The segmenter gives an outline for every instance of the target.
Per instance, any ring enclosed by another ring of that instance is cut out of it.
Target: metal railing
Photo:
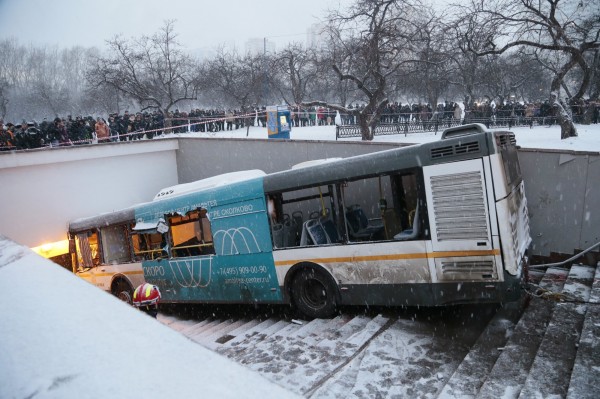
[[[400,121],[396,123],[380,123],[375,127],[374,136],[402,134],[407,135],[410,133],[441,132],[447,128],[470,123],[480,123],[489,128],[511,128],[517,126],[537,126],[552,125],[556,124],[556,117],[552,116],[542,117],[531,117],[518,116],[514,117],[467,117],[462,120],[452,118],[421,120],[416,119]],[[336,139],[344,138],[361,137],[360,126],[355,124],[348,125],[336,125]]]

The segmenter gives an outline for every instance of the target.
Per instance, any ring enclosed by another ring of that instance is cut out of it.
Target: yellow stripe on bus
[[[301,261],[310,261],[318,263],[333,263],[375,261],[403,260],[410,259],[442,258],[455,257],[489,256],[500,255],[500,249],[491,249],[493,250],[469,251],[450,251],[427,253],[395,254],[388,255],[356,256],[323,258],[284,260],[276,261],[275,266],[286,266],[295,264]]]
[[[143,271],[127,271],[129,272],[125,272],[105,273],[95,273],[94,276],[99,277],[101,277],[112,276],[116,274],[131,275],[136,275],[143,274]],[[91,277],[92,273],[81,273],[77,276],[84,277]]]

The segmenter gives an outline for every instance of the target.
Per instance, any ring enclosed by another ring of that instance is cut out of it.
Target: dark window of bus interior
[[[384,214],[384,220],[386,224],[386,233],[391,240],[397,233],[413,228],[415,217],[418,217],[420,221],[420,230],[415,238],[427,238],[429,234],[428,228],[426,202],[422,171],[417,170],[406,173],[398,174],[390,176],[392,199],[391,208],[389,205]],[[419,204],[419,210],[417,216],[417,204]]]
[[[144,260],[151,260],[159,258],[166,257],[166,252],[164,249],[166,246],[166,242],[164,238],[164,235],[155,231],[148,231],[140,232],[132,231],[131,238],[134,256],[137,261]]]
[[[207,211],[204,209],[198,209],[189,212],[183,216],[178,214],[169,216],[167,218],[170,229],[170,234],[172,242],[171,253],[173,258],[214,254],[215,253],[210,222],[207,217]]]
[[[129,263],[132,259],[128,236],[127,237],[128,225],[115,225],[101,228],[100,233],[102,244],[102,250],[104,262],[106,264],[112,264]]]
[[[348,218],[353,210],[360,208],[367,219],[368,223],[363,220],[361,227],[372,233],[353,237],[350,233],[351,239],[362,241],[374,241],[393,240],[395,235],[412,227],[420,191],[419,174],[415,170],[398,174],[386,175],[349,181],[344,187],[344,201],[347,211],[346,215]],[[349,219],[346,223],[352,223]]]
[[[310,219],[319,219],[323,221],[330,219],[329,226],[333,226],[329,232],[336,228],[333,215],[337,214],[334,202],[334,186],[317,186],[280,193],[268,193],[267,198],[267,206],[274,249],[300,246],[304,223]],[[335,236],[337,243],[341,235],[338,230]]]

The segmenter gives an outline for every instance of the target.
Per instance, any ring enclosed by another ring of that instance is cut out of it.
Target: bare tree
[[[560,53],[563,57],[562,63],[555,74],[550,87],[550,101],[555,108],[557,117],[561,125],[561,138],[565,138],[578,135],[576,129],[559,96],[561,86],[566,75],[576,66],[582,70],[583,78],[574,95],[574,99],[581,99],[589,86],[591,79],[591,70],[585,55],[600,48],[600,0],[591,0],[584,2],[557,0],[496,0],[484,1],[472,0],[470,4],[462,9],[461,15],[468,15],[471,22],[475,17],[478,28],[477,36],[479,41],[483,36],[485,44],[483,49],[471,45],[470,49],[478,55],[501,54],[507,51],[524,47],[534,48],[540,51]],[[468,28],[461,30],[468,43],[475,43],[472,26],[464,25]]]
[[[311,87],[317,79],[317,58],[314,50],[308,49],[298,43],[294,43],[276,54],[272,59],[271,67],[269,68],[273,75],[278,77],[277,82],[273,85],[287,104],[292,105],[300,104],[305,98]]]
[[[450,84],[450,78],[453,73],[454,66],[451,61],[450,55],[455,51],[452,47],[452,43],[445,38],[445,32],[438,18],[432,10],[422,9],[423,21],[420,27],[415,33],[411,45],[416,53],[417,58],[414,63],[407,64],[406,70],[401,71],[404,75],[408,74],[412,76],[411,82],[413,91],[419,92],[420,97],[423,96],[435,111],[441,95],[446,92]]]
[[[2,120],[6,117],[7,111],[7,106],[9,102],[8,96],[8,92],[9,86],[8,81],[4,78],[0,78],[0,119],[3,119]]]
[[[344,57],[342,56],[343,52],[332,42],[318,50],[316,57],[316,69],[315,84],[307,94],[305,98],[318,98],[330,103],[339,104],[343,106],[348,106],[353,102],[362,101],[362,92],[358,93],[355,83],[350,80],[341,80],[337,74],[331,66],[337,64],[341,64]],[[350,59],[346,58],[347,63],[353,62]]]
[[[110,52],[109,57],[98,57],[96,66],[87,72],[87,80],[93,88],[107,85],[119,91],[125,96],[135,100],[141,105],[142,110],[151,109],[159,110],[166,115],[177,103],[196,99],[199,84],[197,64],[182,49],[175,34],[173,21],[166,21],[159,32],[150,37],[145,36],[128,41],[118,36],[107,42]]]
[[[44,47],[22,46],[12,39],[0,41],[0,76],[4,78],[3,96],[4,100],[10,99],[10,103],[3,100],[4,112],[14,119],[33,119],[69,113],[76,110],[81,111],[81,107],[77,106],[84,94],[78,82],[82,81],[83,72],[89,64],[89,51],[80,47],[75,47],[68,49],[61,49],[57,47]]]
[[[264,68],[264,55],[253,55],[248,53],[244,56],[239,55],[235,50],[231,51],[227,51],[222,47],[213,59],[209,60],[205,66],[205,70],[203,74],[204,85],[211,90],[217,95],[222,97],[226,103],[233,104],[243,109],[247,109],[251,106],[256,106],[261,103],[264,97],[264,81],[265,77]]]
[[[363,140],[373,140],[374,130],[388,101],[388,97],[386,93],[388,80],[410,57],[412,48],[410,43],[417,29],[416,23],[419,17],[416,1],[380,0],[357,0],[347,11],[335,12],[330,15],[332,36],[341,52],[340,59],[331,66],[340,81],[351,81],[361,93],[365,106],[359,109],[350,109],[341,104],[333,104],[323,101],[314,101],[304,102],[306,106],[324,106],[356,116],[360,127]]]
[[[480,28],[474,15],[468,15],[465,17],[461,16],[460,21],[460,25],[452,23],[448,24],[445,28],[446,35],[453,40],[455,50],[447,52],[451,63],[454,67],[454,71],[449,78],[450,84],[461,88],[464,95],[464,103],[467,108],[471,108],[477,98],[486,95],[480,91],[489,77],[489,73],[485,73],[485,57],[479,57],[474,50],[481,50],[487,42],[485,35],[480,35]],[[468,41],[464,38],[468,36]]]

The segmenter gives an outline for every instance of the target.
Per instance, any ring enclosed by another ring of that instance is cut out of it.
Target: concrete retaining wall
[[[585,249],[600,241],[600,154],[596,153],[572,152],[528,149],[519,151],[519,157],[525,182],[525,187],[530,217],[531,234],[533,239],[532,254],[546,256],[553,252],[573,253],[575,249]]]
[[[150,200],[163,187],[177,184],[177,173],[176,152],[179,144],[177,140],[157,140],[134,143],[117,143],[38,150],[16,153],[0,153],[0,233],[23,245],[34,247],[47,243],[65,240],[67,225],[70,220],[119,209]]]

